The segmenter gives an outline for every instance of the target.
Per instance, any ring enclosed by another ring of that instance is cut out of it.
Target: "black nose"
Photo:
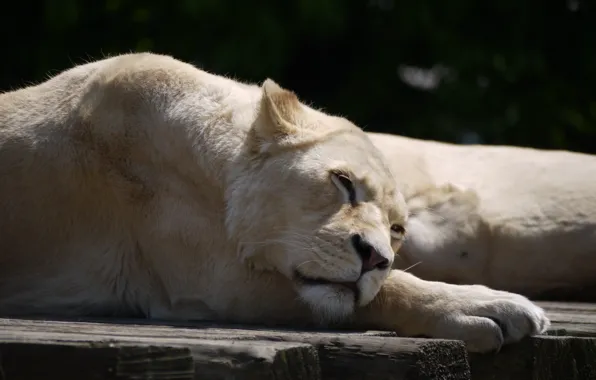
[[[386,269],[389,265],[389,260],[383,256],[370,244],[363,239],[361,235],[356,234],[352,236],[352,243],[356,251],[362,260],[362,268],[361,273],[363,274],[372,270],[376,268],[379,269]]]

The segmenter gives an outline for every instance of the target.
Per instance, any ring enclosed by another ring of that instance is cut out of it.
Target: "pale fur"
[[[466,287],[424,281],[402,271],[378,268],[361,275],[362,263],[350,241],[357,232],[391,262],[401,242],[390,238],[390,225],[407,223],[406,204],[384,159],[363,132],[345,119],[325,114],[299,102],[295,95],[268,79],[260,86],[245,84],[207,73],[170,57],[146,53],[123,55],[78,66],[38,85],[0,94],[0,315],[141,315],[149,318],[229,321],[298,325],[332,322],[354,327],[393,330],[408,335],[463,339],[471,351],[488,351],[546,329],[549,323],[542,310],[521,296],[480,287]],[[352,205],[330,170],[350,172],[356,188],[356,204]],[[304,276],[338,282],[356,282],[360,296],[341,284],[311,284],[296,276],[297,269]]]
[[[565,151],[542,150],[509,146],[458,145],[408,138],[395,135],[369,133],[369,137],[388,159],[394,175],[407,199],[411,214],[407,224],[407,236],[395,265],[398,269],[415,265],[410,271],[424,279],[444,281],[461,284],[481,284],[534,297],[555,297],[589,299],[596,300],[595,288],[596,284],[596,156]]]

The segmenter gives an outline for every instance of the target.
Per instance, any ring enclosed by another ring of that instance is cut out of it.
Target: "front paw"
[[[428,305],[436,323],[431,329],[433,337],[438,338],[463,340],[470,352],[481,352],[498,351],[503,344],[516,342],[525,337],[544,333],[551,324],[542,309],[523,296],[507,292],[493,290],[484,286],[477,285],[467,286],[460,286],[434,283],[442,288],[439,293],[443,295]]]

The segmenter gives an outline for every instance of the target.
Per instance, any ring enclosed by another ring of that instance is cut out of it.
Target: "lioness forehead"
[[[336,133],[321,143],[320,150],[328,156],[346,163],[353,174],[359,177],[365,177],[379,185],[382,184],[388,187],[394,187],[395,185],[391,172],[384,158],[378,150],[361,130],[347,129],[342,133]]]
[[[405,201],[398,189],[397,183],[384,158],[378,150],[367,137],[358,127],[344,129],[329,135],[318,143],[308,154],[308,160],[314,157],[320,164],[321,175],[333,170],[338,170],[350,173],[359,184],[367,189],[370,199],[390,213],[393,220],[400,221],[405,221],[407,214]]]
[[[301,148],[306,148],[305,155],[298,159],[305,165],[301,168],[304,175],[325,178],[330,171],[337,169],[350,173],[364,187],[368,190],[369,201],[374,201],[383,209],[389,212],[391,219],[404,222],[407,217],[407,211],[404,198],[398,189],[397,182],[394,177],[385,158],[363,130],[344,117],[335,116],[322,113],[307,106],[303,106],[309,116],[304,120],[316,137],[310,140],[310,144],[300,145]]]

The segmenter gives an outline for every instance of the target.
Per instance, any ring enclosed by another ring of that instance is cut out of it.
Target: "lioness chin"
[[[424,281],[402,271],[391,270],[394,255],[403,240],[407,218],[406,204],[386,163],[364,132],[343,118],[328,115],[302,104],[293,93],[268,80],[262,86],[248,85],[207,73],[170,57],[145,53],[118,56],[72,68],[40,84],[0,95],[0,314],[13,316],[38,314],[64,316],[140,314],[150,318],[292,324],[296,326],[330,322],[350,327],[393,330],[403,334],[465,340],[470,351],[488,351],[546,329],[549,323],[542,310],[523,297],[478,286],[461,286]]]

